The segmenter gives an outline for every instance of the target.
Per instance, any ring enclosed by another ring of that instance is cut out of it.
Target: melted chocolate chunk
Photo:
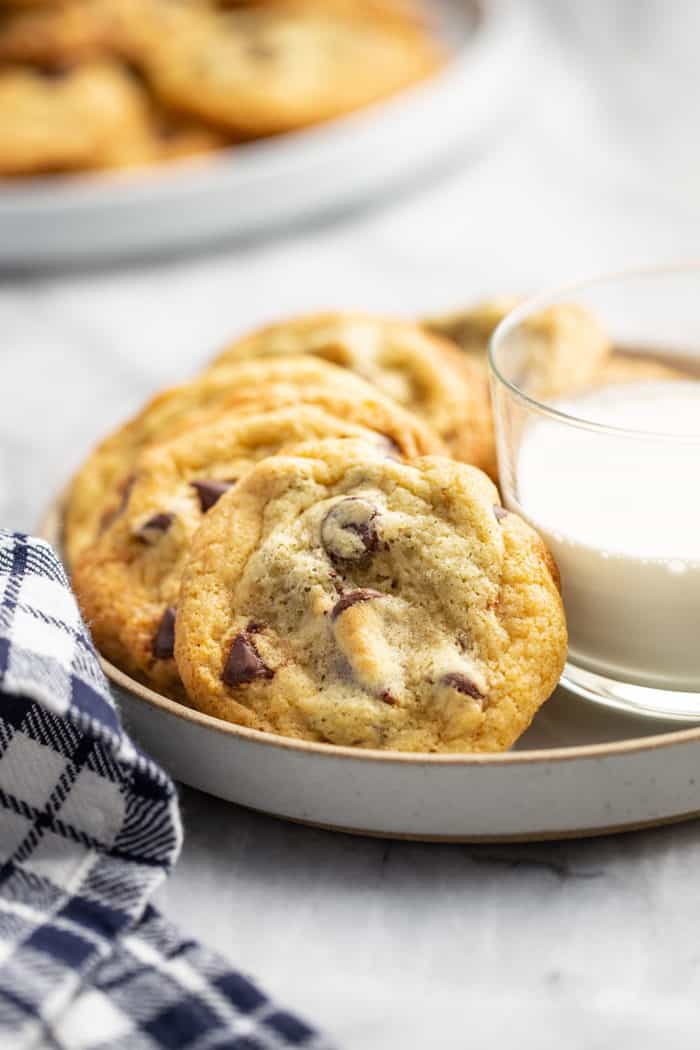
[[[339,599],[334,606],[331,612],[331,619],[334,620],[347,609],[356,604],[370,600],[384,597],[383,593],[378,591],[366,588],[360,588],[345,593]]]
[[[331,560],[338,562],[355,562],[365,560],[376,550],[379,542],[376,526],[377,510],[371,503],[358,497],[348,497],[335,504],[325,516],[321,524],[321,541]]]
[[[475,700],[481,702],[481,706],[483,707],[484,696],[473,681],[465,674],[461,672],[451,672],[444,675],[441,679],[441,684],[445,686],[453,688],[459,692],[470,697]]]
[[[391,693],[389,690],[384,690],[381,694],[381,700],[387,704],[393,706],[397,704],[397,700]]]
[[[205,513],[215,505],[222,495],[232,487],[233,482],[210,480],[206,479],[189,482],[196,491],[199,499],[202,512]]]
[[[144,542],[149,543],[154,542],[160,534],[166,533],[174,521],[175,515],[169,512],[162,512],[154,515],[142,524],[138,529],[136,533],[137,538]]]
[[[262,660],[248,631],[241,631],[234,639],[224,666],[222,677],[224,684],[234,686],[249,683],[257,679],[271,679],[275,674]]]
[[[342,594],[344,590],[344,582],[341,576],[333,568],[329,572],[329,578],[333,587],[334,587],[338,594]]]
[[[152,643],[152,650],[153,656],[157,659],[169,659],[173,657],[174,649],[175,626],[176,612],[175,608],[169,606],[164,613]]]
[[[499,505],[493,505],[493,511],[494,515],[497,521],[501,521],[510,513],[506,509]]]

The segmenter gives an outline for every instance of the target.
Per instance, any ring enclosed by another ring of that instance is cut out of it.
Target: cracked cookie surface
[[[180,579],[194,533],[222,495],[240,481],[256,462],[290,445],[314,438],[362,437],[384,453],[393,452],[383,437],[362,426],[337,419],[314,406],[298,406],[271,412],[234,417],[226,416],[143,453],[135,466],[134,478],[124,510],[78,560],[73,570],[73,584],[99,651],[123,670],[156,689],[177,697],[182,691],[172,652],[174,614],[179,598]]]
[[[495,450],[487,372],[483,362],[469,360],[448,341],[429,334],[412,322],[352,312],[330,312],[293,318],[262,328],[235,342],[215,359],[213,367],[239,360],[299,354],[313,354],[362,377],[407,409],[426,421],[439,435],[455,458],[474,464],[495,476]]]
[[[342,745],[411,751],[499,751],[510,747],[558,682],[566,651],[566,629],[553,561],[538,535],[518,517],[499,507],[496,489],[481,471],[442,457],[426,457],[408,464],[392,461],[361,441],[322,441],[260,463],[210,511],[194,539],[182,582],[176,629],[175,657],[190,699],[197,708],[222,719],[282,735]]]
[[[268,361],[247,361],[207,372],[179,386],[168,389],[155,397],[136,415],[103,440],[87,458],[71,483],[65,507],[63,545],[69,564],[74,564],[80,552],[93,542],[120,507],[128,493],[129,481],[135,459],[143,449],[171,438],[225,410],[246,412],[294,404],[315,404],[340,417],[382,432],[394,443],[400,454],[408,457],[442,451],[441,442],[429,427],[380,395],[368,383],[317,358],[300,356]]]

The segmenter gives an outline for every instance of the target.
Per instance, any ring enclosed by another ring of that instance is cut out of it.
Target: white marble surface
[[[337,303],[406,312],[452,306],[483,293],[527,289],[622,265],[692,256],[700,243],[700,168],[697,42],[700,16],[696,2],[542,0],[538,6],[547,28],[540,53],[533,55],[530,91],[479,157],[464,157],[449,171],[374,210],[207,255],[72,273],[4,275],[0,287],[0,522],[27,529],[91,442],[152,391],[194,368],[229,335],[274,313]],[[603,840],[517,847],[436,846],[358,840],[283,824],[186,790],[182,800],[187,836],[182,858],[159,902],[169,915],[228,955],[278,995],[327,1028],[347,1050],[448,1050],[514,1043],[523,1048],[695,1047],[700,984],[699,901],[695,886],[700,837],[695,824]]]

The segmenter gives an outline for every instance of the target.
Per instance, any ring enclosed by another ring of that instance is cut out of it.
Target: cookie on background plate
[[[688,379],[692,377],[680,369],[673,367],[655,359],[649,355],[624,352],[614,352],[609,358],[604,361],[596,372],[590,384],[593,387],[622,383],[645,381],[667,381]]]
[[[327,440],[261,462],[210,511],[195,536],[182,581],[176,626],[175,658],[193,706],[217,718],[285,736],[356,747],[431,752],[504,751],[519,737],[556,685],[565,660],[567,636],[555,565],[538,535],[518,517],[501,509],[494,485],[477,469],[442,457],[426,457],[405,465],[385,457],[364,442]]]
[[[422,322],[424,328],[428,331],[451,340],[466,352],[480,358],[486,356],[492,334],[503,319],[526,300],[513,296],[504,296],[480,301],[469,308],[431,317],[424,318]]]
[[[142,88],[120,65],[107,62],[96,62],[79,66],[55,76],[29,69],[8,67],[0,70],[0,176],[103,167],[150,152],[151,138],[149,106]]]
[[[53,3],[25,5],[8,11],[0,5],[0,63],[30,63],[48,67],[65,67],[77,62],[116,54],[119,49],[119,40],[111,11],[115,0],[59,0]]]
[[[143,453],[136,466],[134,481],[124,510],[78,560],[73,570],[73,585],[99,651],[120,668],[159,691],[177,697],[183,694],[172,651],[175,610],[178,604],[180,580],[192,537],[204,518],[224,492],[236,485],[255,463],[289,445],[313,438],[362,437],[382,455],[390,454],[384,437],[362,426],[334,418],[319,408],[301,405],[261,414],[223,417]]]
[[[585,308],[574,303],[562,303],[547,308],[527,318],[520,329],[511,338],[512,353],[518,353],[526,391],[534,396],[552,397],[585,387],[594,379],[599,368],[604,365],[612,349],[610,339],[595,315]],[[450,339],[462,348],[471,360],[486,361],[490,339],[497,326],[521,301],[512,296],[482,301],[469,309],[440,317],[424,319],[426,330]]]
[[[427,10],[424,4],[417,0],[213,0],[212,6],[223,8],[240,7],[259,7],[295,9],[324,10],[344,15],[361,13],[366,17],[373,17],[379,21],[394,19],[403,24],[411,24],[425,26]]]
[[[35,174],[139,166],[162,160],[207,152],[222,144],[221,136],[207,130],[195,129],[186,121],[161,112],[152,105],[141,84],[126,68],[115,62],[102,61],[86,63],[61,72],[40,71],[22,67],[0,68],[0,175]]]
[[[257,137],[284,132],[337,117],[409,86],[434,73],[443,62],[442,50],[429,33],[411,18],[383,17],[359,3],[344,11],[323,3],[269,3],[219,10],[144,0],[146,16],[140,27],[138,64],[155,93],[168,105],[194,115],[243,137]]]
[[[296,404],[315,404],[342,418],[382,432],[401,455],[408,457],[442,451],[443,445],[429,427],[385,398],[361,379],[314,357],[297,356],[269,361],[247,361],[203,373],[189,382],[166,390],[152,399],[139,413],[103,440],[84,462],[70,485],[64,512],[63,545],[68,564],[74,564],[80,552],[94,540],[119,510],[128,494],[130,477],[135,459],[144,448],[169,439],[196,425],[211,419],[211,414],[226,409],[238,412]],[[273,400],[269,392],[281,383],[286,391]]]
[[[447,340],[428,334],[418,325],[411,322],[353,312],[328,312],[292,318],[259,329],[236,341],[216,357],[213,367],[246,359],[304,353],[316,355],[363,377],[407,409],[426,421],[439,435],[456,458],[480,467],[495,476],[495,445],[486,367],[482,363],[469,361]]]

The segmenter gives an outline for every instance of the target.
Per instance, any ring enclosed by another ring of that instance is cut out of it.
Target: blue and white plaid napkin
[[[62,567],[50,547],[42,541],[0,530],[0,1047],[15,1050],[39,1046],[69,1050],[276,1050],[289,1047],[328,1050],[329,1044],[309,1026],[280,1007],[214,953],[182,935],[151,907],[148,900],[176,861],[183,838],[174,783],[125,734]]]

